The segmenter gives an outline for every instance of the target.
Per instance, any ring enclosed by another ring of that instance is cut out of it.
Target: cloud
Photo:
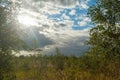
[[[86,14],[81,14],[80,16],[76,17],[76,20],[80,20],[78,23],[79,26],[87,26],[85,25],[91,26],[87,24],[91,22],[91,19],[89,17],[88,18]]]
[[[87,24],[87,22],[86,21],[82,21],[78,23],[80,27],[81,26],[86,26]]]
[[[89,1],[90,0],[28,0],[30,1],[26,0],[23,0],[23,4],[22,7],[24,7],[24,8],[39,12],[53,14],[59,14],[60,11],[65,8],[76,8],[74,7],[78,6],[82,9],[87,9],[88,7],[88,5],[87,5]]]
[[[43,54],[54,54],[55,52],[55,48],[58,47],[62,53],[68,55],[72,54],[79,55],[87,50],[88,46],[83,43],[89,38],[89,29],[78,30],[74,30],[72,27],[74,26],[75,21],[71,19],[70,15],[76,15],[76,9],[75,11],[76,6],[80,6],[82,10],[83,9],[87,9],[89,7],[87,6],[88,0],[82,1],[81,2],[78,0],[33,0],[24,0],[21,10],[19,14],[20,15],[26,15],[36,20],[37,25],[33,25],[27,29],[26,28],[26,32],[29,37],[22,37],[30,46],[34,46],[36,48],[42,48],[43,50]],[[82,20],[78,23],[79,25],[80,26],[86,26],[89,21],[90,23],[90,19],[85,15],[81,14],[80,16],[75,19],[78,20]],[[65,13],[65,9],[70,9],[71,11],[67,13],[67,10]],[[37,45],[36,47],[34,44],[38,44]],[[53,17],[50,17],[51,16]]]
[[[64,13],[64,15],[63,13],[61,18],[63,18],[65,20],[70,20],[70,17],[68,16]]]
[[[88,9],[90,7],[85,3],[81,3],[80,6],[84,9]]]
[[[84,20],[84,21],[91,22],[91,19],[89,17],[85,17]]]
[[[82,55],[80,54],[84,52],[89,48],[87,47],[89,46],[85,45],[85,41],[88,40],[89,36],[88,32],[89,34],[89,29],[84,29],[86,30],[76,31],[72,30],[68,30],[57,32],[62,34],[57,34],[57,33],[52,35],[48,35],[49,38],[52,38],[53,42],[54,40],[56,44],[47,46],[43,48],[43,54],[55,54],[56,53],[55,50],[56,47],[60,49],[61,53],[67,55],[74,55],[72,54],[79,56],[77,55]]]
[[[52,6],[61,7],[65,8],[63,7],[68,7],[76,5],[78,2],[78,0],[35,0],[37,1],[32,4],[34,5],[38,4],[37,5],[42,7],[46,6],[42,4],[46,3],[49,4],[49,3],[53,3],[54,5]]]
[[[80,5],[81,7],[81,9],[88,9],[90,7],[87,5],[90,0],[84,0],[86,1],[81,1]]]
[[[72,11],[68,14],[72,15],[75,15],[76,11],[77,10],[72,9],[74,10],[70,10]]]

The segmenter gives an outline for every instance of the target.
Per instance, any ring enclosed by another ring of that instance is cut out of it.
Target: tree
[[[18,6],[19,6],[16,1],[12,2],[12,0],[0,0],[0,80],[13,80],[13,77],[7,75],[9,75],[12,73],[8,74],[10,71],[11,73],[13,69],[12,68],[11,60],[12,56],[12,52],[14,49],[14,51],[18,50],[23,49],[26,47],[27,47],[23,41],[21,40],[17,34],[18,32],[19,29],[20,31],[18,24],[17,26],[17,22],[15,18],[17,11],[16,11]]]
[[[120,58],[120,8],[119,3],[120,5],[120,0],[97,0],[96,5],[91,6],[88,11],[88,14],[91,19],[93,24],[94,24],[95,28],[94,26],[90,31],[90,40],[88,42],[92,47],[89,52],[96,55],[96,56],[100,56],[109,58],[118,57]]]
[[[4,50],[8,49],[13,50],[21,49],[19,48],[25,47],[25,43],[21,40],[17,34],[18,32],[19,29],[20,31],[19,25],[18,27],[17,22],[15,18],[16,14],[17,16],[16,12],[17,14],[16,10],[15,12],[16,8],[15,9],[16,5],[12,5],[14,4],[8,0],[8,1],[3,2],[2,0],[0,3],[0,12],[1,10],[0,15],[0,49],[4,51]]]

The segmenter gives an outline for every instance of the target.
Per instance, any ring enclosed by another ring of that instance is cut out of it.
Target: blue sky
[[[94,4],[95,4],[96,0],[90,0],[86,3],[86,7],[85,8],[81,8],[79,5],[75,5],[74,8],[68,8],[70,7],[67,8],[63,8],[65,9],[61,10],[59,14],[49,14],[48,12],[48,18],[55,20],[57,22],[66,20],[62,18],[61,18],[63,14],[64,14],[69,17],[69,19],[73,21],[72,29],[76,30],[80,30],[91,27],[93,26],[91,24],[89,19],[89,21],[81,21],[83,20],[78,18],[77,20],[76,18],[82,15],[85,17],[87,17],[87,15],[88,7]],[[71,14],[70,14],[73,10],[74,12]],[[80,21],[81,23],[81,25],[79,25],[79,23]],[[77,1],[80,3],[80,0]],[[82,23],[83,22],[83,25]]]
[[[33,40],[36,40],[36,48],[40,48],[42,49],[44,54],[50,54],[55,53],[55,47],[58,47],[62,53],[69,55],[79,55],[84,52],[88,49],[88,46],[84,44],[87,39],[88,41],[89,37],[89,29],[93,26],[90,19],[87,15],[87,11],[89,7],[90,6],[94,4],[95,4],[96,0],[28,0],[23,0],[23,3],[20,11],[18,16],[18,20],[21,25],[21,28],[25,30],[28,34],[29,37],[24,39],[24,40],[28,41],[29,39],[29,44],[33,45],[32,44]],[[36,30],[37,29],[39,30]]]
[[[48,18],[55,20],[57,22],[66,20],[62,18],[61,18],[63,14],[64,14],[69,17],[69,19],[73,21],[72,29],[76,30],[80,30],[91,27],[93,25],[90,24],[90,20],[85,22],[84,20],[82,25],[82,21],[83,19],[76,18],[82,15],[85,17],[87,16],[87,11],[88,7],[83,9],[81,9],[81,7],[77,5],[73,8],[66,8],[62,10],[59,14],[49,14],[48,12]],[[93,1],[89,1],[87,4],[87,6],[93,5],[94,4],[96,0],[91,0]],[[69,14],[73,11],[74,11],[73,14]],[[79,25],[79,22],[81,22],[81,25]],[[59,19],[61,20],[58,20]]]

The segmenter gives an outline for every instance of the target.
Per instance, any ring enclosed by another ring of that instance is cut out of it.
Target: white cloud
[[[88,9],[90,7],[85,3],[81,3],[80,6],[84,9]]]
[[[77,10],[72,9],[74,10],[70,10],[72,11],[68,14],[72,15],[75,15],[76,11]]]
[[[82,21],[78,23],[80,27],[81,26],[86,26],[87,24],[87,22],[86,21]]]
[[[81,8],[82,9],[88,9],[89,8],[88,3],[90,0],[84,0],[83,2],[82,0],[80,4]]]
[[[91,23],[91,19],[88,17],[85,16],[87,15],[82,15],[78,17],[80,18],[78,19],[82,20],[77,24],[80,26],[86,26],[90,21]],[[83,16],[83,17],[82,18],[82,16]]]
[[[64,15],[63,13],[61,18],[63,18],[65,20],[70,20],[70,17],[64,13]]]
[[[81,21],[77,24],[80,26],[86,26],[90,21],[91,23],[91,19],[88,17],[87,18],[84,14],[83,18],[81,15],[79,18]]]
[[[49,15],[54,14],[60,14],[62,10],[64,10],[66,8],[70,8],[72,9],[70,13],[68,14],[73,15],[77,12],[72,8],[75,8],[76,5],[78,5],[78,0],[34,0],[37,2],[33,2],[33,0],[25,0],[24,3],[24,4],[21,9],[20,15],[25,14],[29,16],[30,16],[35,19],[38,24],[33,26],[37,26],[39,31],[36,30],[30,31],[28,29],[27,33],[30,35],[27,35],[31,38],[28,38],[30,44],[30,40],[34,38],[35,37],[38,43],[38,45],[36,46],[43,48],[43,53],[47,53],[49,52],[53,53],[55,47],[58,47],[63,53],[68,54],[68,53],[73,54],[75,52],[76,54],[80,53],[86,49],[88,47],[84,45],[85,40],[87,40],[89,36],[88,32],[90,31],[88,29],[75,31],[75,30],[72,29],[72,27],[74,23],[74,21],[70,19],[70,17],[64,13],[62,15],[60,18],[57,18],[61,21],[56,22],[58,21],[48,18],[48,13]],[[84,26],[88,24],[86,23],[91,20],[85,16],[81,15],[81,16],[77,18],[81,19],[81,23],[80,21],[79,24],[80,26]],[[83,2],[79,3],[82,7],[80,8],[84,9],[88,8],[87,3],[88,2],[81,3]]]
[[[85,17],[83,20],[87,22],[91,22],[91,19],[89,17]]]
[[[52,39],[56,44],[47,46],[44,48],[43,49],[43,54],[54,54],[55,53],[55,49],[57,46],[60,50],[62,54],[63,53],[67,55],[72,55],[72,54],[76,55],[80,55],[80,53],[85,52],[88,47],[88,46],[84,44],[87,39],[88,39],[89,35],[88,32],[89,34],[89,29],[85,29],[85,30],[78,31],[70,30],[66,30],[64,31],[62,30],[51,35],[50,36],[48,32],[48,37]]]

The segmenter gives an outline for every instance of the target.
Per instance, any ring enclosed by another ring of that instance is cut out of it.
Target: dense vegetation
[[[40,55],[34,56],[28,56],[26,57],[22,56],[18,57],[14,57],[13,64],[14,62],[14,67],[16,78],[16,80],[119,80],[120,78],[120,61],[113,62],[107,61],[109,60],[97,59],[97,58],[95,59],[88,56],[74,57],[76,56],[69,56],[69,57],[58,54],[57,55],[51,56],[44,56]]]
[[[2,67],[2,71],[7,72],[1,75],[4,75],[4,79],[2,76],[1,80],[119,80],[120,78],[120,62],[118,59],[114,59],[114,61],[109,61],[108,59],[95,57],[93,55],[92,57],[87,55],[82,56],[78,57],[72,56],[65,56],[59,53],[59,54],[52,56],[43,56],[39,54],[39,55],[21,56],[18,57],[14,56],[13,55],[11,59],[6,56],[7,59],[9,59],[9,65],[7,68],[8,63],[5,60],[2,64],[1,62],[2,65],[6,65],[6,67]],[[11,64],[12,67],[10,67]]]
[[[0,0],[0,80],[14,80],[15,78],[15,76],[13,72],[13,66],[11,61],[12,57],[12,52],[13,50],[16,51],[20,50],[24,48],[24,50],[27,46],[19,37],[18,35],[17,35],[19,31],[17,30],[20,30],[19,25],[18,27],[17,22],[15,18],[14,18],[16,15],[17,7],[15,6],[18,6],[18,3],[14,2],[14,3],[10,0]],[[11,75],[9,78],[8,75]]]
[[[120,0],[98,0],[96,4],[90,7],[88,11],[88,15],[91,19],[94,26],[90,31],[90,39],[87,44],[91,45],[91,47],[89,51],[85,54],[82,56],[77,57],[73,56],[66,56],[62,55],[58,49],[56,51],[57,54],[53,56],[34,55],[28,56],[21,56],[17,57],[13,55],[12,56],[12,51],[18,51],[27,48],[27,47],[23,41],[21,40],[17,34],[19,26],[18,24],[17,26],[17,21],[13,18],[13,14],[14,16],[16,15],[15,10],[17,10],[16,7],[17,3],[13,4],[9,1],[11,0],[6,0],[7,7],[0,4],[0,80],[120,80],[120,8],[119,3],[120,5]],[[0,0],[1,4],[2,0]]]

